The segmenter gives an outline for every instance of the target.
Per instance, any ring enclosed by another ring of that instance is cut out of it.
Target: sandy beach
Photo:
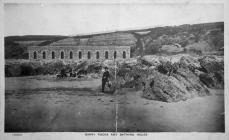
[[[101,82],[101,79],[79,80],[70,79],[64,80],[58,80],[52,77],[42,76],[31,76],[29,77],[16,77],[6,78],[5,109],[5,132],[61,132],[65,131],[70,132],[91,132],[100,131],[115,132],[117,127],[117,131],[134,132],[224,132],[224,97],[223,90],[210,90],[214,95],[202,97],[198,97],[184,101],[169,103],[141,98],[141,92],[130,89],[125,89],[125,94],[119,95],[103,94],[99,91]]]

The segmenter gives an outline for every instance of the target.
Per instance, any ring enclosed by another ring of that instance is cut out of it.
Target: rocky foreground
[[[212,95],[208,88],[220,89],[224,89],[224,62],[223,57],[211,55],[212,56],[206,56],[196,57],[188,55],[176,55],[172,56],[145,56],[141,58],[135,59],[130,60],[126,62],[119,62],[118,65],[116,81],[114,77],[113,78],[113,90],[117,93],[122,94],[122,88],[133,88],[142,90],[142,96],[148,99],[169,102],[174,102],[182,100],[186,100],[197,96],[201,96]],[[105,61],[105,65],[109,67],[114,76],[114,68],[112,63],[106,62]]]

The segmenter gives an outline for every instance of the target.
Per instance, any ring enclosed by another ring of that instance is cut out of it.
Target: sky
[[[166,26],[173,25],[190,24],[212,22],[224,21],[224,8],[223,4],[152,4],[62,4],[58,3],[46,4],[20,4],[4,3],[4,36],[19,35],[75,35],[114,31],[130,29],[142,29],[150,27]]]

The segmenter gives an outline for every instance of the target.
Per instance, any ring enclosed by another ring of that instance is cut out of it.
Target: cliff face
[[[23,41],[23,47],[20,51],[26,50],[26,47],[33,45],[40,45],[40,46],[53,44],[53,43],[58,45],[58,41],[60,41],[63,39],[72,38],[69,40],[74,40],[76,45],[83,45],[100,46],[106,45],[131,46],[131,56],[133,57],[141,55],[152,54],[166,54],[189,53],[194,53],[198,54],[209,53],[215,52],[213,53],[222,52],[219,54],[223,54],[224,42],[224,22],[217,22],[215,23],[208,23],[189,25],[159,27],[141,30],[136,30],[120,31],[108,33],[87,35],[81,36],[19,36],[5,37],[5,46],[6,58],[21,58],[21,52],[16,53],[12,56],[8,53],[15,48],[22,47],[22,45],[17,41]],[[26,45],[26,41],[31,42]]]

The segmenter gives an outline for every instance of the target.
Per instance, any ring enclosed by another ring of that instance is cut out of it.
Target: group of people
[[[58,79],[59,78],[69,77],[67,76],[72,77],[76,77],[80,78],[83,76],[81,75],[86,75],[87,73],[87,71],[85,70],[78,70],[77,72],[72,70],[71,72],[66,72],[65,69],[62,69],[59,74],[56,75]]]
[[[105,69],[105,70],[102,76],[102,92],[106,92],[104,91],[105,89],[106,84],[110,89],[111,85],[109,79],[110,81],[110,74],[108,70],[108,67],[103,68]],[[60,78],[67,77],[67,75],[64,69],[62,69],[60,73],[60,74],[57,75],[57,78]],[[80,70],[76,73],[70,73],[70,77],[74,77],[73,76],[75,77],[80,75],[81,74],[86,74],[81,70]]]

